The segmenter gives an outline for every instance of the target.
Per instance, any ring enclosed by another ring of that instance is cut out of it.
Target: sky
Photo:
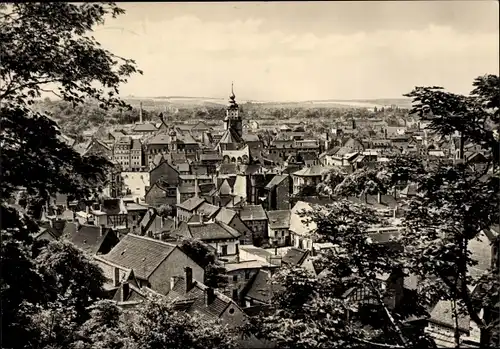
[[[334,99],[398,98],[416,86],[438,85],[457,93],[469,93],[473,78],[485,74],[499,74],[499,5],[497,1],[475,0],[471,1],[401,1],[293,2],[127,3],[119,4],[127,13],[94,29],[93,36],[106,48],[118,55],[134,59],[145,74],[133,76],[120,90],[122,96],[132,95],[141,97],[178,96],[226,98],[229,94],[232,80],[237,100],[296,101]]]

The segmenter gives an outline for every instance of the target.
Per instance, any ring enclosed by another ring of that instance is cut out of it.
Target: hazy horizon
[[[148,98],[172,96],[227,98],[233,80],[237,99],[263,101],[287,101],[377,99],[399,98],[415,86],[438,85],[456,93],[469,93],[473,78],[487,73],[498,74],[499,52],[498,1],[469,1],[303,2],[165,3],[119,3],[126,13],[95,29],[94,36],[105,48],[120,56],[135,59],[144,76],[134,76],[120,90],[120,95]]]

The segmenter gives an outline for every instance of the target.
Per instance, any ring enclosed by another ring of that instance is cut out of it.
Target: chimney
[[[86,213],[87,215],[90,214],[90,206],[86,205]]]
[[[170,280],[170,290],[171,290],[175,287],[176,279],[175,277],[171,277]]]
[[[207,306],[211,305],[215,298],[215,293],[213,288],[209,287],[207,288],[206,288],[204,292],[205,292],[205,302],[206,306]]]
[[[195,197],[199,197],[199,191],[198,182],[198,178],[195,178],[194,187],[195,185]]]
[[[178,227],[178,218],[176,215],[174,218],[174,229],[177,229]]]
[[[199,215],[199,223],[202,224],[204,223],[203,214],[201,213],[197,214]]]
[[[99,228],[99,233],[101,237],[103,236],[104,226],[102,223]]]
[[[192,269],[190,267],[186,267],[185,270],[186,293],[190,291],[192,289],[193,285],[192,273]]]
[[[127,298],[129,294],[130,289],[128,281],[123,283],[122,282],[121,295],[121,300],[122,302],[126,301]]]
[[[73,221],[74,221],[78,220],[76,218],[76,212],[74,211],[72,212],[73,216]]]
[[[52,229],[54,226],[53,219],[49,219],[49,224]]]
[[[380,190],[377,194],[377,200],[380,205],[382,202],[382,196],[380,192]]]
[[[164,223],[164,219],[165,218],[161,217],[160,224],[160,228],[163,229]]]
[[[238,303],[238,289],[233,289],[232,292],[232,300],[237,303]]]
[[[142,125],[143,121],[143,105],[141,101],[140,103],[139,116],[140,122]]]
[[[115,267],[114,266],[113,273],[113,284],[116,288],[117,287],[119,286],[120,272],[119,268]]]
[[[397,198],[397,190],[396,186],[394,186],[393,193],[394,198]]]
[[[136,198],[136,203],[139,204],[139,198]]]

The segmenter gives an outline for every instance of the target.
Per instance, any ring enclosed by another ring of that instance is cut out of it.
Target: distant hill
[[[238,99],[238,103],[242,105],[246,103],[259,104],[266,107],[273,108],[287,107],[320,108],[367,108],[371,109],[375,107],[379,108],[389,106],[396,106],[402,108],[411,108],[411,99],[407,98],[389,98],[387,99],[366,99],[346,100],[330,99],[322,100],[300,101],[295,102],[289,101],[270,101],[242,100]],[[160,107],[168,106],[180,108],[185,107],[210,106],[223,106],[227,104],[227,98],[203,97],[173,96],[145,97],[128,96],[123,99],[133,106],[138,106],[141,101],[144,107]]]

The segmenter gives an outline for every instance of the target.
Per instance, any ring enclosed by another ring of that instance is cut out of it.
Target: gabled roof
[[[94,255],[100,252],[101,246],[106,239],[115,244],[119,241],[117,236],[111,229],[107,228],[102,228],[102,235],[101,232],[101,227],[87,225],[83,225],[71,238],[71,242],[81,249],[93,255]]]
[[[263,303],[270,303],[276,293],[280,292],[284,288],[280,285],[272,284],[271,275],[267,272],[261,269],[257,274],[251,286],[246,295],[246,297],[250,298]]]
[[[289,210],[278,210],[274,211],[267,211],[267,214],[269,222],[269,227],[272,229],[289,229],[290,225],[291,211]]]
[[[134,132],[154,132],[158,130],[155,124],[149,123],[144,123],[140,124],[136,124],[133,129]]]
[[[210,218],[214,217],[217,213],[219,211],[220,207],[205,202],[200,206],[199,206],[197,210],[199,213],[203,213],[204,216]]]
[[[240,216],[243,221],[256,220],[267,220],[267,217],[266,212],[262,206],[263,205],[245,205],[247,206],[243,206],[239,213]]]
[[[198,239],[204,241],[209,240],[232,239],[238,239],[241,235],[238,231],[228,225],[221,222],[212,222],[200,224],[189,224],[182,222],[179,227],[178,232],[182,235],[191,238]]]
[[[218,170],[219,174],[232,174],[236,175],[238,172],[238,167],[236,163],[222,163],[219,168]]]
[[[235,211],[228,209],[224,207],[221,207],[221,208],[218,212],[215,218],[216,221],[222,222],[226,224],[230,224],[230,223],[234,217],[237,213]]]
[[[219,144],[238,144],[242,142],[242,140],[236,132],[231,128],[228,128],[223,134],[219,142]]]
[[[282,257],[282,262],[291,266],[300,266],[305,260],[309,254],[309,251],[300,249],[293,247],[287,251],[286,255]]]
[[[271,189],[276,186],[278,185],[285,180],[288,176],[289,175],[275,175],[271,180],[265,187],[265,189]]]
[[[198,197],[192,197],[183,202],[179,204],[176,206],[184,209],[188,211],[192,211],[194,210],[200,206],[205,202],[206,202],[205,199]]]
[[[101,256],[102,259],[128,269],[133,269],[137,277],[142,279],[147,280],[155,270],[172,252],[177,246],[165,242],[131,234],[126,234],[120,241],[108,254]]]
[[[193,279],[193,287],[186,293],[186,283],[184,277],[177,277],[173,288],[167,293],[166,298],[169,301],[174,303],[174,307],[179,310],[185,311],[190,314],[197,314],[205,318],[212,319],[212,320],[221,318],[229,306],[239,309],[238,305],[228,297],[219,292],[214,290],[215,299],[208,306],[205,301],[205,294],[208,287],[201,283]]]

